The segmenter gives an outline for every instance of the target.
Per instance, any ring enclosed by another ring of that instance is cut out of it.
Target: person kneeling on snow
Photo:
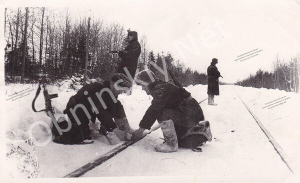
[[[204,142],[212,140],[209,123],[208,121],[203,121],[204,119],[203,111],[198,103],[184,88],[176,86],[172,84],[158,79],[151,70],[145,70],[138,73],[137,79],[141,81],[140,84],[145,91],[153,97],[151,105],[146,112],[139,125],[140,128],[132,133],[132,140],[137,141],[147,134],[146,130],[150,130],[156,119],[161,126],[165,141],[166,142],[155,147],[155,150],[159,152],[175,152],[178,150],[178,146],[188,148],[195,148],[203,144]]]
[[[60,134],[59,133],[55,126],[53,131],[54,137],[54,142],[65,144],[74,144],[81,143],[87,139],[91,140],[89,125],[90,121],[94,123],[97,117],[101,124],[100,133],[111,132],[117,128],[128,133],[132,133],[134,130],[129,126],[123,106],[119,100],[117,100],[118,95],[127,91],[131,86],[131,82],[128,77],[123,74],[117,73],[112,78],[110,81],[105,81],[101,83],[95,82],[96,83],[87,84],[80,89],[75,95],[70,98],[64,111],[71,124],[68,123],[66,119],[62,118],[59,119],[58,122],[60,129],[67,129],[70,125],[71,127],[69,130]]]

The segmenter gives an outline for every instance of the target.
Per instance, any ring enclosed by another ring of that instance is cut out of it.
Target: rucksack
[[[178,138],[178,143],[179,147],[188,148],[195,148],[202,145],[208,141],[212,141],[212,136],[210,128],[210,123],[207,121],[200,121],[197,125],[191,128],[187,131],[185,135],[183,135],[179,140]]]

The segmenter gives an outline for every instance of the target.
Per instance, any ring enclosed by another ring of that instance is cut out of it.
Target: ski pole
[[[156,125],[151,128],[147,133],[148,134],[149,134],[154,131],[155,131],[161,127],[162,125],[162,123],[160,123]]]
[[[149,130],[145,130],[143,134],[143,138],[144,137],[149,134],[155,131],[161,127],[162,125],[162,123],[160,123],[154,126]]]

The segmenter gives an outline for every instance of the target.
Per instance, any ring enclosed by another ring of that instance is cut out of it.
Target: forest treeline
[[[238,85],[250,87],[260,88],[275,89],[284,90],[288,92],[294,92],[299,93],[300,65],[300,55],[293,57],[290,62],[287,62],[281,61],[277,58],[273,65],[273,71],[271,72],[259,70],[253,75],[251,75],[247,78],[243,80],[236,83]]]
[[[69,12],[68,8],[47,8],[43,7],[31,8],[5,8],[4,31],[6,44],[5,51],[5,79],[6,83],[23,82],[21,83],[36,82],[44,76],[53,81],[60,79],[68,79],[75,75],[83,75],[85,70],[85,65],[87,65],[87,77],[105,80],[109,79],[116,69],[120,61],[117,54],[111,54],[107,51],[114,50],[123,50],[126,43],[127,30],[121,25],[117,23],[109,23],[100,18],[92,16],[80,15],[75,16]],[[288,91],[299,92],[299,66],[300,58],[299,55],[288,63],[277,60],[274,64],[274,71],[270,72],[259,70],[256,74],[236,83],[242,86],[247,86],[260,88],[279,89]],[[181,67],[179,60],[174,59],[171,53],[164,54],[163,52],[155,53],[148,46],[146,37],[139,35],[139,40],[141,47],[141,53],[138,68],[140,70],[147,67],[157,74],[162,80],[165,76],[149,63],[155,63],[162,69],[164,60],[168,67],[173,73],[177,80],[184,86],[199,84],[207,84],[207,78],[206,74],[200,73],[189,68]]]
[[[85,68],[85,63],[87,63],[87,76],[90,78],[100,78],[103,80],[109,79],[116,69],[119,63],[119,59],[117,54],[111,54],[107,51],[114,50],[123,50],[126,41],[127,31],[122,25],[115,23],[107,23],[102,19],[89,16],[75,16],[69,12],[67,8],[58,9],[41,7],[37,8],[5,8],[5,38],[6,42],[5,53],[5,77],[6,83],[23,82],[37,82],[42,76],[46,76],[53,81],[60,79],[70,78],[74,75],[80,75],[84,74]],[[171,54],[155,53],[149,49],[146,37],[139,35],[139,41],[141,45],[141,54],[139,58],[139,62],[138,69],[142,69],[146,66],[157,73],[157,70],[151,66],[149,60],[155,63],[163,69],[162,58],[164,58],[170,69],[181,83],[185,86],[192,84],[206,84],[207,79],[205,74],[201,74],[188,68],[184,68],[179,65],[179,60],[175,61]]]

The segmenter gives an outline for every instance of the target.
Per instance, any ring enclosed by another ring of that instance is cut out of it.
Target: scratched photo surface
[[[2,109],[1,117],[3,133],[1,152],[4,157],[1,167],[1,173],[7,182],[27,180],[33,181],[39,178],[57,178],[63,182],[78,178],[84,182],[89,180],[96,181],[170,181],[251,183],[256,182],[288,183],[300,181],[300,47],[300,0],[230,0],[226,1],[184,0],[102,0],[70,1],[66,0],[46,2],[34,1],[27,2],[2,0],[1,5],[1,56],[3,63],[1,67]]]

